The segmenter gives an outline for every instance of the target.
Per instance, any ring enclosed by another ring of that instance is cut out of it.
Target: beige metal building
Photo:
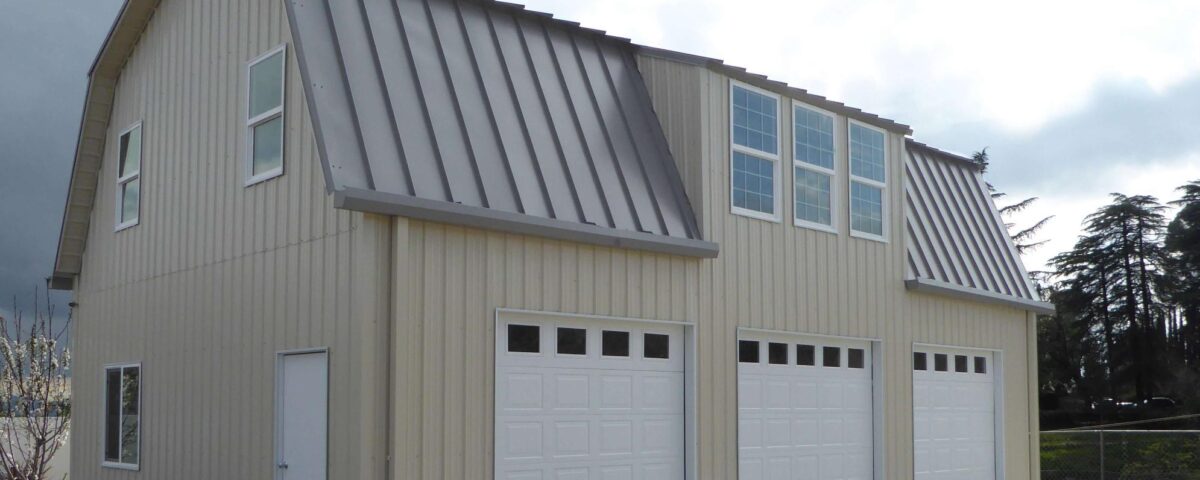
[[[210,0],[128,0],[93,66],[53,282],[76,293],[72,479],[230,479],[1037,479],[1036,315],[1049,307],[1038,299],[973,162],[910,140],[911,128],[707,58],[654,49],[491,0]]]

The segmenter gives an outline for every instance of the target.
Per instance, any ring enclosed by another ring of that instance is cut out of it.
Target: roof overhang
[[[967,287],[931,279],[916,278],[905,280],[905,285],[908,290],[917,292],[944,296],[973,301],[1007,306],[1044,315],[1052,315],[1056,312],[1053,303],[1030,300],[991,292],[984,290]]]
[[[63,217],[53,273],[48,282],[49,288],[64,290],[73,289],[75,276],[79,274],[98,183],[98,176],[102,161],[118,75],[161,0],[126,0],[111,28],[89,71],[88,83]]]

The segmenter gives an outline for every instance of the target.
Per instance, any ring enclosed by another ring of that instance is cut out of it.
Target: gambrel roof
[[[695,217],[636,63],[634,47],[624,41],[494,2],[431,0],[400,0],[384,2],[286,1],[293,38],[327,180],[339,207],[576,241],[714,258],[718,246],[701,238]]]

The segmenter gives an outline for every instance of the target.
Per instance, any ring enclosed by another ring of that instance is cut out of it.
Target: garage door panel
[[[873,450],[874,444],[870,342],[786,334],[747,333],[739,340],[738,391],[739,421],[739,479],[830,479],[869,478],[873,473]],[[750,345],[752,350],[743,352]]]
[[[940,347],[918,347],[914,356],[913,386],[914,412],[914,471],[918,480],[948,479],[969,479],[992,480],[996,478],[996,435],[995,378],[992,374],[994,355],[988,352]]]
[[[617,321],[550,317],[536,320],[512,321],[498,325],[496,356],[496,477],[504,479],[632,479],[641,480],[682,478],[684,457],[684,356],[682,327],[653,325]],[[510,330],[520,336],[509,342]]]

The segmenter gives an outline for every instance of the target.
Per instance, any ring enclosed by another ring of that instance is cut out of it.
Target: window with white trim
[[[106,366],[105,371],[103,465],[111,467],[133,469],[137,469],[140,461],[140,364]]]
[[[835,213],[833,191],[835,173],[834,116],[799,104],[793,104],[793,140],[794,219],[796,225],[810,227],[828,231],[835,231]]]
[[[138,123],[131,127],[119,136],[119,153],[117,173],[117,197],[115,206],[116,216],[116,230],[124,229],[138,224],[140,211],[140,172],[142,152],[142,124]]]
[[[851,121],[849,125],[850,149],[850,225],[852,232],[870,238],[885,239],[886,183],[886,135],[883,131]]]
[[[778,130],[779,108],[779,97],[734,83],[731,87],[731,131],[732,135],[731,166],[731,201],[733,212],[767,220],[777,220],[780,207],[779,196],[779,134]]]
[[[248,68],[247,147],[245,167],[247,186],[279,176],[283,171],[284,113],[286,50],[285,44],[250,62]]]

